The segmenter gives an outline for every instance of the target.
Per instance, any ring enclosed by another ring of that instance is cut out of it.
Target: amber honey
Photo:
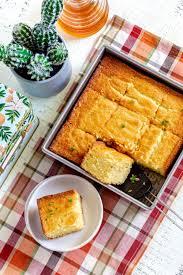
[[[80,38],[89,36],[99,31],[105,24],[107,20],[108,16],[109,9],[107,0],[65,0],[64,3],[64,7],[62,12],[58,21],[58,28],[62,31],[63,31],[72,36],[74,36]]]

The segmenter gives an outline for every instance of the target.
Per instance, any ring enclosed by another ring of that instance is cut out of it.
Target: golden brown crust
[[[69,119],[69,122],[73,125],[80,129],[93,135],[97,138],[102,138],[103,136],[103,131],[105,131],[104,126],[107,121],[108,121],[112,114],[116,109],[117,108],[117,104],[102,96],[100,94],[90,88],[85,90],[85,92],[81,98],[80,98]]]
[[[50,239],[60,237],[65,235],[82,229],[84,224],[82,213],[81,203],[79,194],[74,190],[70,190],[65,192],[52,195],[45,196],[37,200],[38,209],[42,226],[43,231],[46,237]]]
[[[150,163],[150,167],[154,168],[152,169],[164,176],[166,175],[170,166],[177,155],[182,146],[182,139],[181,139],[175,135],[167,131],[166,131],[163,137],[162,141],[154,154],[151,158]]]
[[[144,134],[139,143],[139,148],[134,152],[133,157],[138,163],[153,170],[162,175],[165,176],[169,167],[173,161],[178,152],[182,145],[182,139],[175,135],[167,131],[165,131],[153,125],[151,125],[147,132]]]
[[[123,150],[130,153],[131,151],[133,152],[136,148],[138,142],[144,132],[148,127],[149,122],[148,121],[145,117],[135,113],[123,107],[119,106],[115,112],[113,114],[107,123],[106,122],[105,129],[106,129],[104,135],[106,141],[112,141],[124,147],[124,149]]]
[[[79,128],[81,122],[86,113],[93,107],[100,97],[100,94],[93,90],[89,88],[86,88],[80,97],[72,111],[68,121],[70,123],[75,127]]]
[[[79,129],[75,128],[70,124],[66,123],[61,129],[58,133],[56,137],[53,141],[50,147],[50,150],[57,154],[70,160],[78,164],[80,164],[81,163],[84,156],[87,152],[92,144],[96,140],[95,137]]]
[[[88,84],[88,87],[96,91],[100,94],[104,96],[113,101],[119,102],[121,99],[121,98],[126,92],[128,84],[129,83],[122,80],[121,80],[116,76],[108,76],[101,72],[100,68],[97,68],[97,69],[91,78]]]
[[[158,110],[154,119],[152,120],[153,124],[157,125],[159,127],[164,130],[167,130],[173,133],[178,136],[183,138],[183,113],[182,111],[178,111],[174,109],[169,109],[161,105],[158,109]]]

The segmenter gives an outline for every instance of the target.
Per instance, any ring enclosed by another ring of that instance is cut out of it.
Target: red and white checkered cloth
[[[37,244],[32,238],[25,227],[24,214],[24,205],[27,198],[32,189],[38,184],[38,177],[42,179],[56,174],[67,173],[74,173],[70,169],[52,159],[45,156],[41,151],[41,146],[42,140],[39,139],[29,162],[25,163],[24,171],[18,174],[1,201],[0,218],[0,264],[1,274],[13,275],[26,273],[34,275],[41,274],[45,275],[52,274],[59,274],[64,275],[77,274],[81,275],[88,274],[103,274],[107,275],[118,274],[130,274],[140,259],[145,250],[161,222],[163,217],[157,209],[150,211],[144,211],[103,187],[100,192],[103,201],[104,211],[103,223],[97,235],[90,243],[74,252],[65,253],[51,252]],[[144,30],[116,16],[115,16],[109,24],[105,32],[99,39],[93,48],[85,64],[84,69],[88,66],[100,47],[104,44],[111,44],[116,48],[137,59],[154,69],[164,73],[183,84],[183,50],[179,47]],[[183,160],[170,181],[168,186],[165,191],[162,197],[170,206],[176,196],[182,184],[180,178],[183,171]],[[72,88],[67,95],[66,100],[78,82],[75,82]],[[63,108],[64,102],[63,100],[59,111]]]

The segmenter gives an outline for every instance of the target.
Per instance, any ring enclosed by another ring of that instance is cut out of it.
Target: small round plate
[[[33,190],[29,196],[26,203],[25,208],[25,220],[27,228],[35,240],[40,244],[48,249],[53,250],[51,251],[66,252],[71,251],[79,248],[85,245],[92,240],[98,231],[102,222],[103,214],[103,207],[101,199],[98,191],[94,188],[92,184],[85,179],[74,175],[58,175],[46,179],[37,185]],[[37,203],[37,199],[47,195],[54,194],[70,190],[75,189],[79,193],[82,198],[82,206],[84,218],[85,226],[81,231],[69,234],[63,237],[58,238],[54,239],[47,239],[44,235],[42,229],[38,211]]]

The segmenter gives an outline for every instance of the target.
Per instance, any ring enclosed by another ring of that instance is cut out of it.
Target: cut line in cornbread
[[[70,190],[65,192],[52,195],[45,196],[37,200],[38,209],[42,227],[43,232],[45,236],[49,239],[57,238],[68,234],[74,232],[81,230],[84,226],[84,221],[83,216],[80,196],[76,190]]]

